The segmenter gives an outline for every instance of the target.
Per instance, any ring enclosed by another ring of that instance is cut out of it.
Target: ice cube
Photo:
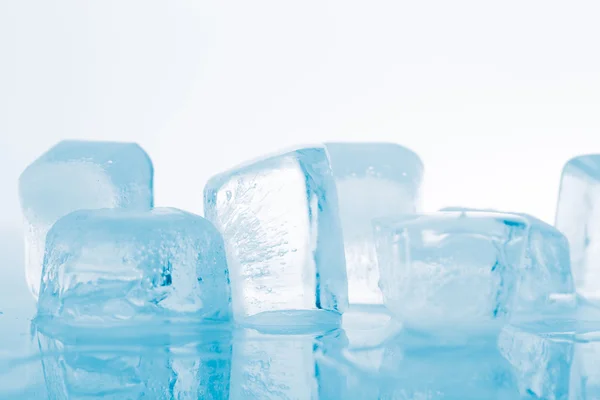
[[[527,241],[528,225],[525,219],[514,215],[460,212],[442,212],[433,214],[380,219],[374,222],[381,277],[380,283],[386,307],[411,329],[438,334],[477,334],[498,331],[509,315],[516,290],[519,269],[523,267],[524,251]]]
[[[38,318],[49,317],[77,325],[120,326],[124,324],[151,323],[165,319],[196,321],[200,318],[226,320],[230,313],[230,293],[228,273],[222,237],[209,221],[189,213],[174,209],[158,208],[150,211],[134,211],[118,209],[80,210],[61,218],[48,233],[40,297],[38,304]]]
[[[235,332],[233,349],[230,394],[230,400],[261,399],[303,399],[328,400],[337,397],[330,397],[325,394],[329,388],[340,386],[340,376],[337,371],[320,364],[318,356],[319,349],[327,339],[328,334],[318,333],[289,334],[285,333],[264,333],[251,329],[245,329]]]
[[[73,141],[67,140],[57,144],[27,167],[20,177],[19,186],[21,206],[25,218],[26,278],[32,294],[37,298],[39,290],[44,252],[45,237],[51,226],[61,217],[75,210],[105,208],[149,209],[153,204],[153,166],[148,156],[138,144],[124,143]]]
[[[420,210],[420,188],[423,172],[423,165],[419,157],[407,148],[391,143],[327,143],[326,145],[335,179],[338,193],[340,214],[343,231],[348,280],[349,303],[354,304],[382,304],[382,295],[378,285],[379,275],[372,226],[372,219],[380,217],[414,213]]]
[[[196,342],[166,344],[147,346],[139,342],[136,347],[104,346],[85,347],[80,344],[66,343],[56,338],[37,333],[48,396],[52,399],[180,399],[196,399],[219,400],[229,398],[232,344],[229,335],[204,335],[196,337]]]
[[[600,155],[583,155],[571,159],[563,168],[555,225],[568,239],[570,247],[572,272],[577,293],[592,300],[600,300]]]
[[[576,301],[570,261],[569,244],[564,235],[552,226],[530,215],[521,213],[514,213],[526,219],[529,225],[528,243],[526,248],[523,268],[520,272],[520,280],[514,307],[514,313],[529,318],[546,317],[552,313],[556,314],[574,308]],[[497,212],[493,210],[481,210],[453,207],[443,209],[442,211]]]
[[[510,363],[513,367],[513,372],[516,378],[521,396],[531,398],[552,400],[567,399],[569,394],[571,364],[573,359],[573,342],[558,338],[554,339],[507,325],[502,331],[498,340],[499,351]]]
[[[240,320],[266,312],[276,312],[288,310],[329,310],[335,312],[343,311],[347,304],[347,286],[343,242],[338,212],[337,194],[326,151],[323,147],[307,147],[264,158],[220,174],[210,179],[204,190],[204,205],[206,217],[222,232],[226,245],[234,302],[234,315]]]

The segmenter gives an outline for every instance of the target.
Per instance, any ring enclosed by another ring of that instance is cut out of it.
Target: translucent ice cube
[[[410,328],[442,334],[485,331],[498,331],[510,312],[518,277],[517,271],[522,268],[528,230],[528,225],[525,219],[514,215],[458,212],[441,212],[435,214],[381,219],[375,222],[375,230],[381,277],[380,283],[386,307],[397,316]]]
[[[414,213],[420,209],[420,188],[423,172],[423,164],[417,155],[408,149],[396,144],[386,143],[327,143],[326,147],[329,154],[338,192],[340,214],[343,230],[348,281],[349,303],[382,304],[382,296],[378,285],[379,277],[372,226],[372,220],[379,217]]]
[[[526,219],[529,225],[528,243],[526,248],[523,268],[520,272],[520,281],[515,303],[515,313],[522,315],[537,316],[554,312],[558,313],[575,307],[575,292],[571,270],[569,244],[564,235],[552,226],[530,215],[519,213],[515,214]],[[444,209],[441,211],[498,212],[493,210],[481,210],[453,207]]]
[[[132,143],[90,142],[82,141],[62,141],[53,147],[27,167],[20,177],[19,184],[20,200],[25,219],[26,277],[31,291],[37,299],[39,289],[46,233],[55,221],[72,211],[83,209],[109,208],[148,209],[153,205],[153,169],[150,159],[141,147]]]
[[[498,340],[498,345],[500,352],[510,363],[513,367],[513,372],[516,378],[521,396],[531,398],[552,400],[567,399],[569,392],[571,365],[573,358],[573,343],[566,340],[548,338],[543,336],[510,326],[506,326],[502,331]]]
[[[600,300],[600,155],[582,155],[574,158],[567,163],[563,169],[555,225],[567,238],[570,244],[572,272],[577,293],[592,300]]]
[[[38,333],[38,339],[47,390],[50,399],[162,399],[193,400],[197,399],[218,400],[229,398],[232,344],[229,336],[199,336],[196,342],[167,344],[159,346],[144,346],[142,342],[135,347],[103,346],[88,347],[62,342],[55,338]]]
[[[156,209],[149,211],[134,211],[114,209],[76,211],[60,219],[48,233],[38,312],[39,318],[49,317],[77,325],[97,324],[104,327],[129,323],[152,322],[164,319],[228,319],[230,312],[230,289],[223,240],[217,230],[206,219],[175,209]]]
[[[234,302],[234,314],[241,319],[262,313],[286,310],[321,310],[342,311],[347,304],[347,286],[342,234],[339,221],[336,189],[325,149],[321,147],[310,147],[275,155],[241,166],[211,178],[204,190],[204,205],[206,217],[222,232],[226,245]]]

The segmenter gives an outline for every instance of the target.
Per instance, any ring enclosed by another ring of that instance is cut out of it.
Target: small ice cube
[[[347,305],[347,286],[342,234],[339,221],[337,195],[326,151],[323,147],[307,147],[264,158],[220,174],[210,179],[204,190],[204,206],[206,216],[223,235],[226,245],[234,303],[234,315],[240,320],[263,313],[293,310],[328,310],[341,313]]]
[[[50,228],[60,217],[78,209],[121,208],[141,210],[150,208],[153,204],[153,166],[148,156],[138,144],[127,143],[74,141],[68,140],[57,144],[27,167],[20,177],[19,188],[21,205],[25,219],[26,273],[27,282],[33,295],[38,298],[46,234]]]
[[[467,332],[498,331],[510,313],[518,278],[518,271],[523,265],[524,251],[527,241],[528,225],[525,219],[514,215],[460,212],[442,212],[433,214],[380,219],[375,222],[375,231],[381,276],[380,283],[386,307],[408,327],[417,330],[441,334]]]
[[[407,148],[391,143],[327,143],[326,145],[335,179],[338,193],[340,214],[343,231],[348,280],[349,303],[354,304],[382,304],[382,295],[378,285],[379,275],[372,226],[372,219],[380,217],[415,213],[420,210],[420,188],[423,172],[423,165],[419,157]]]
[[[127,322],[154,322],[164,319],[229,319],[231,300],[227,265],[222,237],[210,222],[198,216],[178,210],[157,208],[150,211],[133,211],[117,209],[80,210],[61,218],[48,233],[40,297],[38,304],[38,316],[55,318],[75,325],[96,324],[106,327]]]

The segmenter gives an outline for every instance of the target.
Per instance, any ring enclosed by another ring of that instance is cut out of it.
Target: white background
[[[552,223],[562,165],[573,155],[600,151],[600,4],[596,1],[361,1],[164,1],[0,0],[0,220],[7,239],[1,241],[0,253],[5,269],[17,258],[6,250],[16,248],[20,221],[16,188],[19,172],[38,155],[63,137],[139,141],[153,158],[156,170],[157,204],[174,206],[201,213],[203,184],[209,176],[241,161],[294,144],[337,140],[398,142],[418,152],[426,165],[425,206],[428,211],[447,205],[483,207],[528,212]]]

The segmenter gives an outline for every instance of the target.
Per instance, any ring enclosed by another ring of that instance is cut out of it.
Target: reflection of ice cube
[[[317,353],[319,348],[327,345],[321,334],[292,334],[262,333],[248,328],[239,332],[234,342],[230,400],[261,399],[332,399],[325,393],[332,388],[340,387],[339,376],[334,369],[320,363]]]
[[[519,386],[520,393],[524,396],[528,395],[540,399],[555,400],[567,398],[569,391],[570,370],[573,357],[573,343],[565,340],[547,338],[509,326],[506,326],[499,335],[498,346],[501,353],[511,364]]]
[[[65,344],[58,340],[38,333],[39,342],[47,390],[51,399],[137,399],[141,398],[158,399],[228,399],[229,388],[231,347],[230,336],[220,335],[213,338],[203,337],[201,343],[170,345],[153,348],[85,348],[81,346]]]
[[[380,282],[386,307],[395,314],[410,328],[437,333],[449,332],[499,330],[510,312],[516,288],[519,270],[522,266],[528,226],[524,219],[514,215],[494,213],[443,212],[432,214],[379,219],[375,223],[378,256],[381,276]]]
[[[429,400],[440,399],[459,399],[464,400],[499,399],[514,400],[518,393],[511,371],[510,365],[499,354],[493,337],[479,342],[471,342],[467,345],[459,345],[439,346],[437,340],[419,344],[411,343],[402,334],[387,343],[379,372],[380,378],[380,399],[425,399]]]
[[[408,149],[393,143],[327,143],[326,147],[330,158],[338,193],[340,214],[343,230],[348,279],[349,297],[350,304],[382,304],[382,296],[379,287],[379,274],[371,223],[373,218],[394,215],[413,213],[420,209],[419,195],[423,169],[423,164],[417,155]]]
[[[32,293],[38,297],[46,234],[54,222],[68,213],[79,209],[122,208],[141,210],[150,208],[153,204],[153,169],[149,157],[137,144],[128,143],[62,141],[38,158],[22,173],[19,183],[20,198],[26,224],[25,236],[26,250],[26,277]]]
[[[214,227],[206,219],[178,210],[157,208],[150,211],[108,210],[79,210],[60,219],[49,232],[38,312],[39,317],[58,318],[66,322],[78,325],[94,325],[106,328],[107,324],[118,325],[128,322],[153,322],[174,318],[201,318],[228,319],[230,311],[230,289],[223,240]]]
[[[309,147],[265,158],[220,174],[210,179],[204,190],[205,215],[223,235],[227,249],[234,303],[234,314],[239,318],[253,316],[262,312],[288,310],[318,310],[343,311],[347,304],[347,286],[342,234],[339,220],[337,194],[326,151],[323,147]]]
[[[574,354],[572,366],[569,400],[590,399],[600,399],[600,342],[593,341],[591,342],[578,342],[574,344]]]

